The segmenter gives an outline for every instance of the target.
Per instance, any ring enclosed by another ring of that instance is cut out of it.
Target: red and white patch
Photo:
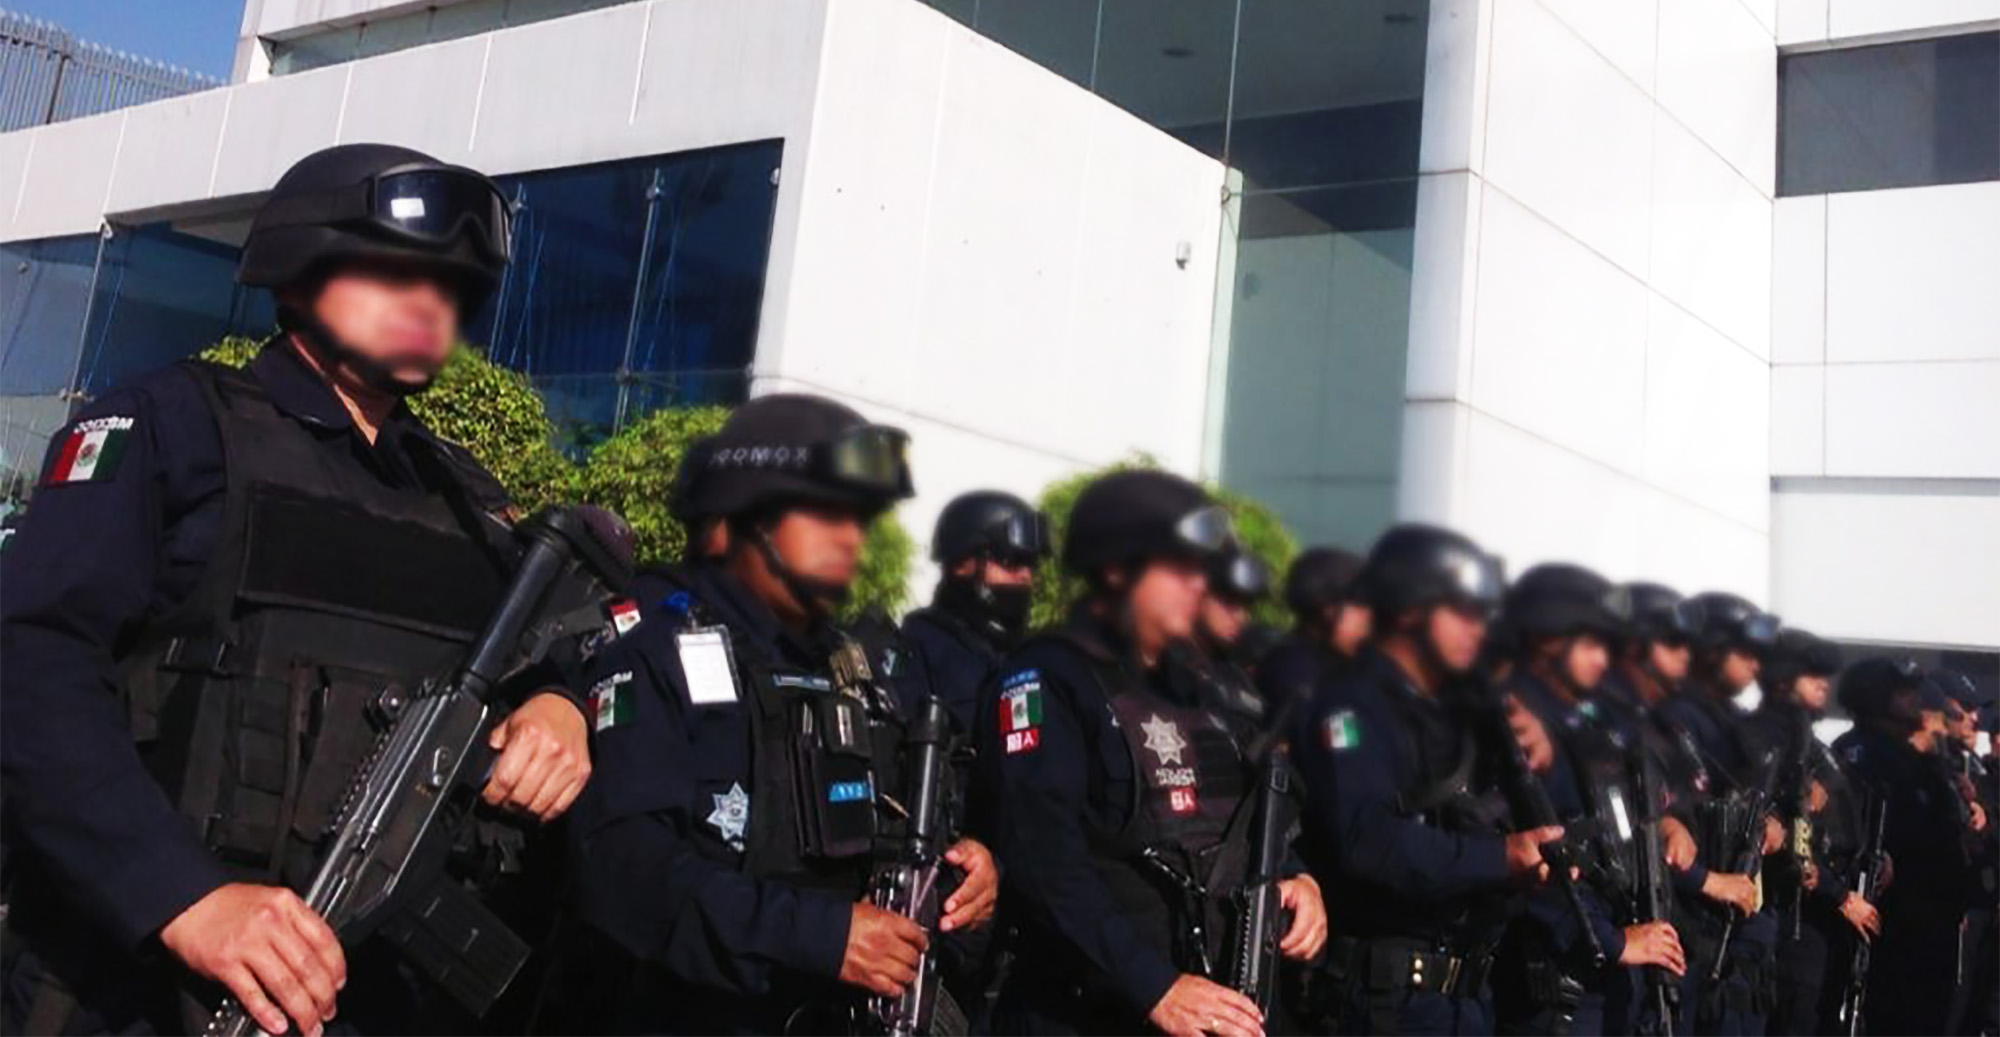
[[[1191,787],[1174,788],[1169,791],[1169,809],[1175,813],[1191,813],[1197,809],[1197,799],[1195,789]]]
[[[1024,730],[1011,732],[1005,735],[1004,744],[1004,751],[1009,755],[1034,750],[1039,746],[1040,738],[1040,729],[1036,727],[1031,727]]]
[[[611,620],[617,635],[622,636],[638,626],[641,621],[640,611],[637,603],[630,599],[621,599],[612,603],[609,610]]]

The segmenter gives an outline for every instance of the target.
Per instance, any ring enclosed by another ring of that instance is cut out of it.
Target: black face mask
[[[1032,589],[1029,585],[993,586],[972,578],[948,577],[940,584],[936,602],[949,611],[967,620],[984,634],[995,639],[1004,647],[1013,644],[1025,632],[1032,604]]]

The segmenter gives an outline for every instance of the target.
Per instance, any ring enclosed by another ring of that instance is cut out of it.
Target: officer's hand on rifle
[[[1183,973],[1148,1014],[1149,1022],[1166,1034],[1193,1037],[1203,1034],[1226,1035],[1230,1037],[1261,1037],[1263,1018],[1255,1003],[1238,991],[1197,976]]]
[[[221,886],[189,907],[159,931],[160,942],[194,973],[224,985],[266,1033],[285,1034],[295,1022],[300,1033],[317,1037],[335,1014],[335,994],[347,981],[344,954],[335,933],[295,893],[281,887],[236,883]]]
[[[1690,870],[1696,861],[1698,853],[1697,845],[1691,833],[1678,818],[1663,815],[1660,819],[1660,829],[1663,840],[1663,855],[1667,864],[1675,870],[1684,872]]]
[[[489,738],[489,746],[499,753],[482,796],[487,804],[519,811],[547,822],[565,812],[581,791],[591,772],[588,744],[588,728],[580,711],[570,699],[555,692],[542,692],[531,697],[496,726]]]
[[[1565,830],[1560,826],[1553,825],[1508,834],[1505,841],[1509,875],[1535,883],[1546,882],[1549,876],[1549,867],[1542,855],[1541,847],[1562,837]]]
[[[1849,892],[1840,907],[1840,913],[1866,942],[1880,935],[1881,923],[1880,914],[1876,907],[1859,894],[1854,892]]]
[[[922,953],[928,948],[928,937],[922,928],[907,918],[864,902],[853,905],[845,952],[839,975],[841,981],[885,997],[900,997],[916,976]]]
[[[1668,922],[1657,921],[1624,927],[1625,946],[1619,958],[1619,964],[1630,966],[1653,965],[1666,968],[1677,976],[1686,974],[1685,954],[1675,929]]]
[[[1746,875],[1721,873],[1710,871],[1705,879],[1701,890],[1702,894],[1712,900],[1733,908],[1745,917],[1755,914],[1757,907],[1757,893],[1754,881]]]
[[[1822,812],[1826,807],[1830,798],[1828,791],[1822,783],[1814,779],[1810,784],[1808,811],[1815,814]]]
[[[1508,694],[1504,699],[1509,725],[1531,771],[1544,774],[1554,765],[1554,747],[1545,728],[1537,716],[1522,706],[1514,696]]]
[[[1320,888],[1315,880],[1307,873],[1292,878],[1281,880],[1278,885],[1281,906],[1292,913],[1292,924],[1280,942],[1279,951],[1286,957],[1302,961],[1314,959],[1325,944],[1328,928],[1327,917]]]
[[[1775,853],[1784,844],[1785,832],[1783,826],[1776,816],[1767,814],[1764,819],[1762,853],[1766,855]]]
[[[963,881],[944,905],[945,914],[940,923],[940,929],[947,932],[984,925],[991,920],[997,899],[998,881],[997,867],[989,850],[980,842],[969,838],[960,840],[946,852],[943,859],[963,872]]]
[[[1809,860],[1802,864],[1801,885],[1805,890],[1812,891],[1817,889],[1819,882],[1819,873],[1816,864]]]

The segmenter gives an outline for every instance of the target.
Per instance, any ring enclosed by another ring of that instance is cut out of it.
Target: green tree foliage
[[[585,464],[574,465],[554,447],[555,431],[539,395],[523,375],[489,361],[477,349],[459,348],[431,390],[410,399],[412,411],[434,431],[467,447],[502,483],[525,512],[561,502],[589,503],[615,511],[633,527],[640,565],[663,564],[681,557],[687,534],[668,512],[667,496],[686,450],[695,440],[720,428],[730,411],[718,406],[659,409],[593,446]],[[915,543],[891,511],[872,524],[848,612],[853,616],[872,608],[895,614],[906,604]],[[203,358],[240,368],[257,355],[259,340],[230,337],[200,354]]]
[[[1275,580],[1280,580],[1298,550],[1297,542],[1272,510],[1251,498],[1212,486],[1208,487],[1230,512],[1240,541],[1255,555],[1271,566]],[[1037,568],[1030,623],[1039,628],[1060,622],[1085,589],[1083,581],[1063,570],[1059,557],[1052,557]],[[1113,472],[1137,468],[1158,468],[1156,460],[1141,454],[1098,470],[1079,474],[1049,485],[1039,498],[1038,507],[1048,515],[1059,545],[1064,541],[1070,514],[1081,491],[1095,479]],[[1284,626],[1289,616],[1275,594],[1253,610],[1257,621]]]

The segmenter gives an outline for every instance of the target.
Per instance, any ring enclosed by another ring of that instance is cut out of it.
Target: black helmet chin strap
[[[427,372],[421,381],[411,382],[399,377],[397,368],[368,356],[342,340],[329,328],[315,317],[287,305],[278,309],[278,322],[281,329],[294,334],[311,350],[326,368],[345,367],[372,389],[392,397],[405,398],[428,390],[436,381],[437,371]]]
[[[766,565],[799,605],[816,618],[825,618],[848,599],[851,590],[848,586],[804,576],[788,565],[778,551],[767,530],[759,526],[751,540],[764,559]]]

